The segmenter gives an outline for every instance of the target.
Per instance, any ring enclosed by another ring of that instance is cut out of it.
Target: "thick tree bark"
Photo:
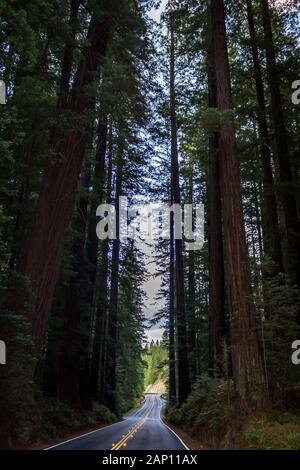
[[[224,371],[227,370],[226,350],[225,313],[224,303],[225,295],[223,244],[222,219],[222,209],[220,183],[219,140],[218,132],[215,129],[209,138],[209,166],[208,179],[209,201],[209,296],[210,330],[209,355],[209,367],[212,374],[218,376],[224,376]],[[217,104],[216,99],[216,93],[215,72],[213,62],[213,43],[214,39],[211,31],[208,59],[208,104],[210,108],[216,108]]]
[[[283,264],[277,207],[271,159],[270,142],[266,114],[265,100],[263,82],[258,50],[252,4],[252,0],[247,0],[247,13],[250,37],[256,87],[256,91],[258,107],[258,119],[260,146],[261,164],[263,179],[263,193],[264,201],[262,215],[263,219],[264,247],[266,253],[275,263],[274,274],[283,271]]]
[[[81,388],[82,402],[88,408],[91,404],[92,392],[90,388],[91,382],[91,368],[93,364],[93,355],[90,350],[94,342],[95,331],[93,332],[94,326],[97,327],[97,335],[99,335],[99,323],[95,315],[95,301],[98,254],[98,240],[96,232],[97,219],[96,218],[96,210],[99,203],[103,201],[104,190],[103,186],[104,184],[105,162],[107,138],[107,117],[105,114],[103,121],[99,121],[98,129],[97,148],[95,158],[95,162],[93,184],[93,189],[90,201],[89,215],[87,226],[87,236],[85,248],[86,261],[85,268],[86,271],[85,276],[87,280],[86,286],[85,299],[86,310],[89,312],[88,329],[90,333],[85,346],[85,364],[81,371]]]
[[[75,49],[75,41],[77,30],[78,24],[78,16],[81,0],[71,0],[70,9],[70,15],[68,27],[69,27],[69,31],[63,56],[62,61],[62,69],[60,81],[60,85],[57,104],[57,110],[63,110],[67,105],[69,94],[69,90],[71,73],[73,61],[73,57]]]
[[[93,190],[90,211],[90,218],[88,226],[87,247],[87,257],[89,265],[89,301],[91,305],[95,305],[97,268],[99,245],[96,233],[96,210],[98,205],[104,202],[104,187],[105,165],[105,160],[107,141],[107,117],[105,116],[103,120],[99,122],[98,133],[98,142],[96,156]],[[103,313],[101,308],[96,307],[95,322],[95,329],[93,341],[93,349],[91,362],[90,381],[91,395],[97,400],[99,397],[99,366],[101,343],[102,333],[101,329],[103,320]],[[103,249],[101,256],[101,264],[99,267],[99,284],[98,286],[100,301],[106,311],[107,295],[107,273],[108,275],[107,244],[105,240],[102,245]]]
[[[97,316],[101,321],[101,340],[100,345],[99,368],[99,400],[101,403],[105,402],[105,389],[107,349],[108,325],[108,276],[109,274],[108,261],[110,246],[109,241],[107,238],[103,243],[102,259],[100,277],[100,293],[97,306]],[[106,199],[107,204],[111,203],[112,182],[113,160],[113,142],[112,123],[110,124],[109,139],[108,164]],[[103,286],[101,290],[101,285]]]
[[[117,382],[116,378],[117,370],[117,346],[118,324],[118,302],[120,249],[120,233],[119,228],[120,214],[119,199],[121,195],[122,188],[123,158],[124,145],[122,136],[119,136],[119,140],[117,153],[116,182],[115,200],[116,226],[116,237],[113,241],[111,267],[110,292],[108,315],[108,327],[107,350],[107,365],[110,364],[106,368],[106,385],[105,397],[107,406],[113,411],[117,412],[116,393],[116,386]],[[118,131],[122,133],[122,130]]]
[[[221,193],[223,208],[224,233],[226,254],[226,269],[231,315],[231,342],[233,375],[238,398],[239,407],[241,411],[246,412],[264,407],[266,403],[265,383],[257,334],[256,317],[253,302],[247,262],[248,262],[241,196],[239,167],[236,152],[236,143],[233,123],[230,118],[221,116],[219,130],[220,167]],[[212,0],[211,5],[212,21],[214,40],[214,63],[216,82],[216,93],[218,110],[224,112],[232,109],[232,104],[230,78],[225,21],[224,5],[223,0]]]
[[[77,390],[79,382],[81,402],[84,406],[89,407],[93,391],[90,390],[90,334],[92,321],[93,303],[97,269],[98,247],[98,240],[96,234],[96,206],[101,202],[103,190],[105,163],[107,124],[106,120],[99,122],[93,181],[93,193],[89,202],[91,207],[88,212],[88,194],[91,178],[85,179],[84,192],[80,199],[79,211],[75,224],[76,233],[73,249],[73,265],[72,270],[78,274],[72,278],[66,304],[67,332],[65,345],[68,345],[64,354],[60,374],[58,393],[61,399],[75,401],[75,395],[79,401]],[[85,331],[80,345],[79,337],[81,332]],[[97,321],[97,335],[99,335],[99,325]],[[82,354],[80,358],[79,348]],[[92,357],[91,364],[94,365]],[[79,366],[83,361],[83,366]]]
[[[80,386],[80,371],[82,343],[81,331],[85,307],[83,304],[85,296],[85,292],[87,281],[85,266],[86,262],[84,249],[85,243],[87,212],[88,204],[87,193],[90,182],[90,178],[89,171],[84,171],[81,178],[81,187],[82,193],[80,197],[76,217],[73,226],[76,232],[75,238],[72,247],[72,270],[75,274],[70,277],[70,284],[66,294],[65,311],[65,337],[61,354],[58,376],[57,395],[60,400],[67,400],[76,403],[80,403],[81,399]]]
[[[169,260],[170,264],[169,269],[169,405],[176,405],[176,373],[175,350],[175,280],[174,265],[175,261],[174,244],[174,215],[172,212],[170,215],[170,253]],[[171,204],[173,199],[171,196]]]
[[[175,264],[176,286],[176,315],[177,337],[178,361],[178,403],[181,404],[186,400],[190,392],[190,383],[188,357],[187,330],[187,324],[185,300],[184,272],[183,251],[183,239],[175,239]],[[171,170],[173,198],[174,204],[181,204],[178,157],[177,138],[176,106],[175,85],[175,47],[173,21],[171,13],[170,20],[170,113],[171,135]]]
[[[31,140],[28,148],[22,149],[23,159],[23,163],[25,170],[21,176],[21,183],[19,192],[20,204],[16,218],[15,229],[12,251],[12,255],[10,261],[11,270],[15,268],[15,263],[19,249],[21,234],[26,233],[26,228],[28,216],[28,202],[31,188],[32,168],[31,166],[32,162],[33,142]],[[69,28],[69,32],[65,47],[63,56],[60,83],[57,102],[57,109],[62,110],[66,106],[69,90],[69,85],[73,60],[73,54],[75,47],[75,39],[77,28],[77,24],[80,1],[78,0],[71,0],[70,7]]]
[[[59,272],[66,235],[70,220],[78,185],[78,179],[90,134],[90,116],[86,122],[86,118],[93,110],[93,99],[89,98],[89,89],[98,77],[98,69],[102,62],[105,55],[109,36],[109,29],[110,19],[106,16],[99,18],[93,13],[90,23],[87,39],[89,43],[86,47],[75,77],[70,100],[70,108],[77,122],[82,123],[82,128],[70,131],[59,145],[59,151],[55,160],[47,161],[39,198],[31,227],[21,250],[16,269],[31,280],[34,297],[34,305],[26,313],[29,321],[32,326],[32,333],[38,351],[41,347],[52,301],[54,288]]]
[[[284,258],[286,264],[286,268],[290,279],[293,284],[300,285],[300,230],[297,209],[297,205],[294,191],[290,157],[289,143],[285,124],[279,76],[276,62],[276,58],[271,21],[268,0],[261,0],[261,4],[265,37],[265,44],[267,63],[267,68],[271,102],[271,108],[275,134],[280,185],[279,198],[283,208],[286,228],[287,248]]]
[[[94,287],[96,278],[98,249],[98,240],[95,227],[97,223],[96,212],[98,205],[104,202],[104,188],[105,166],[105,162],[107,142],[107,135],[108,125],[107,116],[105,116],[102,121],[99,122],[97,148],[95,159],[95,165],[93,183],[93,191],[91,196],[90,211],[90,216],[88,225],[87,244],[87,256],[89,261],[90,281],[91,286]],[[92,304],[93,292],[90,299]]]
[[[197,369],[198,364],[197,357],[196,332],[196,290],[195,267],[195,250],[190,250],[188,254],[188,258],[187,262],[188,266],[188,284],[187,307],[187,327],[188,349],[188,356],[190,371],[190,380],[192,386],[195,383],[199,372]],[[188,186],[189,198],[188,203],[193,205],[193,164],[191,164],[189,170],[189,181]]]

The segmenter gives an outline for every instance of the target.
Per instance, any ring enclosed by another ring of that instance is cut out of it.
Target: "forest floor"
[[[49,441],[41,442],[35,443],[37,444],[15,446],[12,450],[42,450],[55,445],[65,442],[65,441],[73,439],[82,435],[85,434],[95,431],[104,427],[109,426],[109,424],[107,424],[99,423],[98,425],[88,428],[84,428],[75,432],[71,433],[68,434],[63,437]]]
[[[46,407],[47,411],[45,418],[41,426],[42,430],[41,436],[35,444],[21,444],[13,446],[13,450],[41,450],[75,438],[82,435],[90,433],[110,425],[111,424],[121,420],[111,417],[108,421],[106,416],[106,421],[95,421],[95,415],[93,412],[81,413],[75,410],[77,422],[74,430],[66,431],[65,425],[64,421],[68,421],[68,417],[64,418],[60,424],[59,422],[62,417],[57,415],[57,411],[49,413],[49,403],[55,403],[55,400],[46,400],[43,405],[48,404]],[[60,435],[52,438],[43,435],[47,433],[52,427],[53,420],[57,425],[57,429],[54,431]],[[124,414],[124,417],[130,416],[146,400],[142,399],[139,404]],[[64,404],[64,409],[69,416],[71,410],[75,411],[67,406],[69,405]],[[91,419],[95,422],[90,426],[85,422],[89,419]],[[82,421],[82,425],[78,425],[78,421]]]
[[[165,420],[163,416],[162,417],[163,422],[179,436],[189,448],[191,450],[209,450],[209,448],[204,446],[200,441],[195,438],[191,437],[187,432],[180,428],[172,424]]]
[[[192,450],[206,450],[210,449],[237,450],[300,450],[300,418],[299,413],[293,412],[286,412],[279,410],[271,410],[264,413],[256,413],[246,418],[241,419],[235,418],[229,418],[215,427],[214,419],[206,421],[204,425],[199,426],[198,431],[191,431],[191,424],[188,424],[183,421],[179,427],[166,420],[166,424],[176,432]]]

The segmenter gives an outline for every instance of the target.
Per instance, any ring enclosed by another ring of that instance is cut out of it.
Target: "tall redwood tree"
[[[223,211],[225,247],[225,261],[231,317],[231,342],[233,375],[240,409],[245,412],[262,408],[266,402],[265,382],[257,333],[255,309],[253,303],[250,280],[247,263],[247,250],[241,196],[239,168],[236,151],[236,144],[234,127],[230,113],[233,107],[231,93],[231,88],[228,56],[224,6],[223,0],[212,0],[211,4],[212,24],[214,39],[214,66],[215,70],[217,106],[220,113],[219,138],[220,160],[220,182]]]
[[[88,114],[93,113],[94,100],[90,95],[90,90],[99,75],[99,68],[105,56],[110,32],[110,18],[108,13],[93,13],[91,18],[87,38],[87,45],[75,76],[70,98],[69,109],[78,122],[82,123],[80,128],[72,130],[62,137],[60,136],[53,146],[56,151],[55,159],[47,160],[38,201],[32,223],[21,250],[16,269],[30,279],[33,291],[33,306],[27,312],[29,323],[32,327],[32,332],[36,347],[41,349],[45,330],[52,302],[54,288],[58,277],[67,230],[69,225],[77,190],[79,177],[86,148],[89,143],[91,118]]]

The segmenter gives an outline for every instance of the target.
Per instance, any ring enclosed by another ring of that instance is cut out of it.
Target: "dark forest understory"
[[[19,1],[0,0],[0,78],[6,86],[6,103],[0,104],[0,448],[27,448],[116,421],[141,403],[146,386],[166,387],[165,419],[178,430],[189,434],[203,448],[250,449],[300,449],[300,14],[299,2],[291,0],[170,0],[159,2],[152,0],[37,0]],[[192,237],[178,237],[178,218],[173,210],[168,220],[167,237],[156,240],[150,247],[138,237],[122,239],[119,221],[123,218],[118,198],[127,197],[128,203],[204,206],[204,243],[200,250],[189,249]],[[99,237],[99,204],[114,205],[115,238]],[[159,397],[148,397],[140,409],[159,420],[162,402]],[[165,445],[181,446],[159,421],[155,433],[164,435]],[[156,293],[144,287],[156,279],[160,285]],[[160,328],[159,341],[146,342]]]

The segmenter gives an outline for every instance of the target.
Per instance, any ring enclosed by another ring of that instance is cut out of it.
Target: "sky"
[[[142,241],[138,242],[138,247],[144,254],[145,263],[150,263],[147,267],[151,277],[145,282],[142,287],[146,294],[144,313],[147,319],[152,318],[155,312],[162,307],[164,301],[156,302],[155,298],[161,286],[161,278],[155,275],[157,268],[155,262],[151,262],[151,259],[154,253],[154,248],[149,247]],[[149,12],[149,17],[159,23],[163,11],[165,10],[168,0],[161,0],[158,10],[154,8]],[[295,0],[271,0],[270,3],[276,8],[282,11],[288,10],[295,2]],[[155,341],[162,338],[163,330],[159,328],[158,324],[146,332],[147,339],[150,343],[152,339]]]
[[[161,14],[163,12],[166,6],[168,0],[161,0],[161,1],[160,5],[158,9],[152,9],[149,14],[150,17],[159,23]]]
[[[155,298],[159,290],[161,284],[161,280],[159,276],[155,276],[155,272],[157,268],[155,262],[151,262],[147,268],[151,275],[151,277],[141,286],[147,295],[145,302],[145,307],[144,312],[147,319],[151,318],[157,310],[161,308],[163,301],[156,303]],[[292,7],[293,4],[295,4],[295,0],[271,0],[270,4],[281,11],[285,11]],[[161,15],[165,8],[168,0],[161,0],[158,10],[154,8],[149,12],[150,19],[151,18],[157,22],[160,22]],[[148,341],[161,339],[163,331],[159,326],[155,326],[146,332],[146,334]],[[146,263],[149,263],[154,253],[154,249],[148,246],[144,243],[141,240],[138,245],[140,250],[144,253]]]
[[[145,281],[142,287],[148,297],[145,300],[145,307],[144,312],[147,319],[152,318],[155,312],[162,306],[162,302],[156,302],[155,299],[161,285],[161,280],[159,276],[155,276],[155,272],[157,267],[155,263],[151,262],[147,267],[149,272],[151,276],[147,281]],[[162,338],[163,330],[158,327],[160,326],[155,326],[146,332],[147,339],[150,343],[153,339],[155,341]],[[166,6],[168,0],[162,0],[158,9],[152,9],[149,13],[150,17],[157,22],[160,22],[160,17]],[[150,247],[141,241],[138,243],[138,247],[144,254],[146,263],[150,261],[154,253],[154,249]]]
[[[158,266],[157,265],[153,258],[155,254],[155,242],[153,241],[147,240],[147,244],[143,238],[143,231],[147,232],[148,224],[147,219],[139,225],[140,232],[140,237],[136,239],[136,246],[144,254],[144,261],[149,275],[146,281],[142,284],[142,288],[146,295],[144,302],[145,305],[144,310],[145,317],[149,319],[153,318],[155,312],[161,308],[164,304],[164,300],[157,301],[156,297],[161,286],[161,277],[156,275]],[[163,330],[157,325],[146,331],[147,340],[150,342],[153,340],[162,339]]]

